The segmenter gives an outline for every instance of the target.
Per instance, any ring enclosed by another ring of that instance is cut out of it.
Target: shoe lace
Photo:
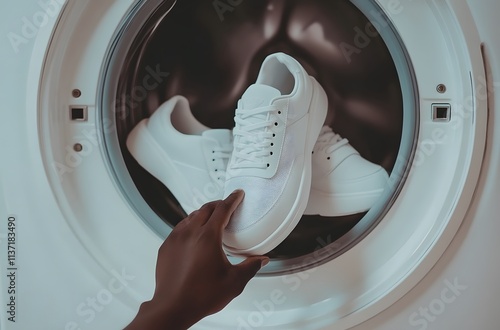
[[[324,150],[326,154],[330,154],[342,146],[348,144],[348,140],[333,132],[331,128],[327,126],[324,126],[321,131],[314,149],[317,150]]]
[[[217,180],[221,180],[224,181],[226,177],[227,165],[231,156],[233,149],[233,143],[227,143],[219,145],[213,148],[212,153],[213,161],[220,166],[215,167],[215,172],[217,172]]]
[[[243,168],[266,168],[270,166],[262,159],[269,155],[269,149],[272,145],[272,139],[274,135],[270,128],[275,125],[275,121],[270,114],[278,109],[273,105],[242,111],[237,108],[235,118],[236,127],[233,132],[235,138],[234,149],[234,158],[232,166],[234,169]]]

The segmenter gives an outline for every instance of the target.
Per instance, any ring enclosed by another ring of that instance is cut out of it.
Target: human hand
[[[159,249],[156,272],[156,287],[152,300],[142,304],[138,314],[134,320],[126,329],[186,329],[205,317],[221,310],[231,301],[242,292],[248,282],[269,259],[263,256],[256,256],[250,257],[238,265],[232,265],[228,260],[222,248],[222,234],[233,213],[244,197],[244,193],[240,191],[235,191],[224,200],[207,203],[198,210],[192,213],[177,225]]]

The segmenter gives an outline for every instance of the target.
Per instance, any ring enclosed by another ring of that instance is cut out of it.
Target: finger
[[[239,283],[240,287],[238,288],[241,292],[246,285],[257,273],[260,269],[269,263],[269,258],[264,256],[252,256],[254,257],[249,257],[245,260],[239,264],[234,266],[233,269],[234,274],[236,283]]]
[[[217,206],[218,201],[212,201],[201,206],[199,209],[192,212],[185,218],[180,222],[179,222],[175,228],[182,228],[194,226],[203,226],[208,220]]]
[[[241,190],[236,190],[226,198],[218,203],[210,218],[208,222],[215,229],[222,234],[222,231],[227,225],[232,215],[243,199],[244,197],[244,192]]]

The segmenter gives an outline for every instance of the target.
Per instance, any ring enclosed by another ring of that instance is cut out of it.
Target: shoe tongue
[[[267,85],[259,84],[253,84],[247,88],[240,101],[240,110],[246,110],[253,109],[270,105],[273,100],[281,95],[280,91],[273,87]]]
[[[227,129],[210,129],[203,132],[202,133],[203,137],[218,141],[219,144],[226,144],[231,142],[232,136],[232,131]]]

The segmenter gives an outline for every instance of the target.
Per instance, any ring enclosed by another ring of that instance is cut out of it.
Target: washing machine
[[[497,35],[500,3],[494,0],[213,0],[27,0],[7,3],[1,13],[0,227],[1,261],[0,329],[122,329],[134,318],[140,303],[152,297],[157,249],[185,214],[169,190],[140,167],[129,154],[123,142],[134,125],[151,114],[162,102],[179,93],[187,97],[198,120],[213,128],[232,128],[236,101],[256,77],[262,59],[279,50],[294,56],[324,87],[329,97],[328,124],[349,141],[364,157],[384,167],[391,176],[383,194],[368,212],[342,217],[304,216],[289,237],[269,254],[271,261],[247,286],[244,292],[222,311],[199,322],[192,329],[396,329],[499,329],[500,317],[496,307],[500,304],[499,224],[500,168],[500,105],[496,96],[500,86],[500,40]],[[194,193],[210,197],[211,189]]]

